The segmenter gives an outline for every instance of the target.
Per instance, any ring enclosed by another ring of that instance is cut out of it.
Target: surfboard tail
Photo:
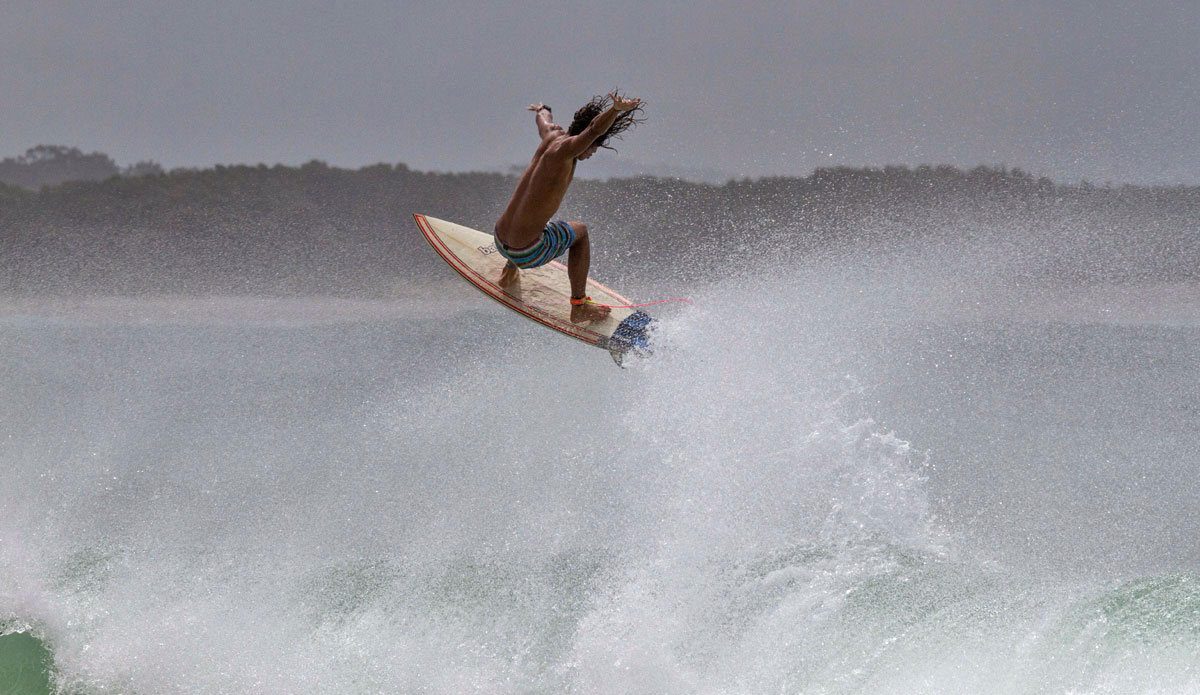
[[[652,322],[652,318],[643,311],[635,311],[622,321],[607,340],[605,347],[613,354],[616,361],[616,355],[633,354],[640,357],[646,357],[653,353],[649,338],[649,333]],[[622,362],[617,359],[618,365]]]

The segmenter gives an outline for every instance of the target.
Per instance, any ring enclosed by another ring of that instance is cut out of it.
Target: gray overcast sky
[[[403,161],[413,168],[452,171],[502,168],[527,161],[537,138],[527,104],[545,100],[562,122],[589,96],[616,86],[647,101],[648,122],[617,143],[622,161],[719,170],[738,176],[810,173],[815,166],[947,163],[963,166],[1004,163],[1066,181],[1200,183],[1200,0],[1078,1],[899,0],[804,2],[635,1],[539,2],[236,0],[0,0],[0,156],[13,156],[36,144],[66,144],[109,153],[122,164],[151,158],[169,167],[237,163],[299,163],[316,157],[340,166]]]

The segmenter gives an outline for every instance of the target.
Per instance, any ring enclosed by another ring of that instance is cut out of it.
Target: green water
[[[15,633],[0,636],[0,695],[35,695],[53,693],[49,675],[50,655],[40,641],[27,633]]]

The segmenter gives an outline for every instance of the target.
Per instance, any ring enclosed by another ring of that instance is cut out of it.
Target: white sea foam
[[[1165,383],[1164,374],[1188,373],[1198,359],[1183,333],[1130,334],[1113,325],[1081,341],[1037,328],[991,328],[970,311],[947,323],[962,298],[983,296],[978,284],[828,266],[729,279],[692,291],[693,308],[662,313],[658,355],[617,371],[602,353],[554,336],[469,293],[450,302],[276,299],[6,300],[1,325],[5,359],[0,614],[32,624],[53,650],[61,684],[86,692],[177,693],[608,693],[1195,692],[1200,685],[1197,635],[1186,618],[1200,603],[1197,579],[1186,571],[1196,523],[1182,514],[1197,498],[1173,467],[1198,445],[1181,430],[1196,384]],[[1111,478],[1090,448],[1131,416],[1161,423],[1178,438],[1110,454],[1138,477]],[[1078,414],[1130,348],[1154,359],[1134,363],[1162,398],[1150,407],[1135,387],[1109,393],[1110,409],[1093,416]],[[1136,480],[1163,506],[1143,509],[1129,481]],[[1072,571],[1056,572],[1053,557],[1073,558]],[[1097,523],[1097,507],[1117,511]]]

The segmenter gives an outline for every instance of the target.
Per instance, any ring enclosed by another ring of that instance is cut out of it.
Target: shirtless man
[[[569,250],[567,267],[571,290],[571,322],[580,323],[604,318],[612,310],[592,303],[586,295],[586,284],[590,262],[590,246],[587,227],[581,222],[550,221],[558,209],[573,178],[577,161],[589,159],[611,137],[616,136],[639,121],[634,116],[640,109],[640,99],[625,99],[615,92],[606,98],[596,97],[577,112],[567,132],[553,122],[551,108],[540,103],[527,107],[534,112],[541,142],[521,178],[513,196],[494,228],[497,249],[508,261],[498,281],[499,286],[506,289],[518,279],[520,269],[539,267]]]

